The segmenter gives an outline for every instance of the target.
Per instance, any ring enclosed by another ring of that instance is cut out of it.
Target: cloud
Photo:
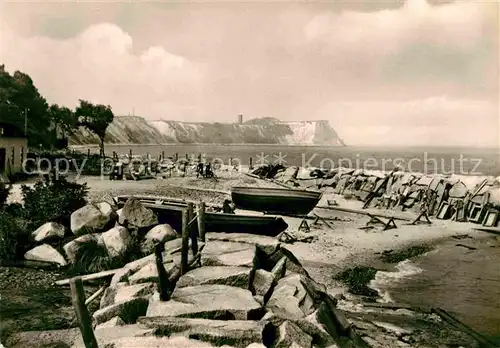
[[[398,102],[394,101],[374,102],[339,102],[326,105],[320,114],[324,116],[329,115],[334,121],[332,122],[348,144],[359,145],[433,146],[447,145],[451,146],[459,144],[464,146],[483,147],[499,147],[500,137],[498,104],[490,101],[478,100],[450,99],[443,96]]]
[[[9,70],[20,69],[30,74],[41,91],[51,101],[72,106],[81,98],[112,105],[117,114],[135,113],[153,119],[161,118],[194,121],[233,121],[240,112],[245,118],[269,116],[287,120],[329,118],[348,143],[414,143],[427,144],[492,143],[495,133],[498,139],[498,27],[494,4],[459,1],[446,4],[432,5],[423,0],[409,0],[402,6],[380,2],[365,2],[367,9],[360,10],[358,3],[212,3],[108,3],[20,4],[4,6],[4,24],[0,38],[0,59]],[[467,140],[452,134],[460,129],[467,129]]]
[[[168,52],[162,46],[153,46],[142,52],[133,53],[133,38],[116,25],[109,23],[103,23],[91,26],[76,36],[68,39],[57,40],[46,37],[22,37],[5,27],[2,31],[1,44],[9,49],[2,50],[1,60],[9,68],[28,72],[43,95],[51,102],[74,106],[78,99],[86,99],[98,103],[110,104],[118,115],[131,113],[133,109],[143,114],[161,114],[160,105],[170,106],[162,112],[167,112],[177,116],[182,113],[183,106],[189,104],[190,97],[203,78],[203,74],[200,68],[185,58]]]

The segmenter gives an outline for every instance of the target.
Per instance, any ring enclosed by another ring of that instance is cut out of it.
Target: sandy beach
[[[486,237],[490,234],[472,229],[475,225],[471,223],[460,223],[447,220],[433,220],[431,225],[409,225],[409,221],[395,220],[398,228],[384,231],[379,228],[365,230],[361,229],[370,218],[364,215],[315,208],[312,214],[336,220],[327,222],[329,226],[321,222],[317,225],[310,225],[310,232],[298,231],[301,219],[292,217],[283,217],[289,226],[287,231],[291,233],[314,236],[314,240],[310,243],[295,242],[286,246],[297,255],[314,278],[323,283],[333,292],[337,293],[345,290],[341,284],[333,280],[332,275],[348,267],[355,265],[373,265],[381,253],[388,250],[396,250],[414,245],[435,244],[453,236],[468,235],[474,238]],[[126,180],[112,181],[105,178],[89,176],[69,179],[82,183],[86,183],[89,189],[88,198],[91,202],[112,201],[112,197],[119,195],[145,195],[166,196],[211,203],[221,204],[225,198],[230,198],[229,192],[231,187],[242,186],[281,187],[271,182],[254,178],[237,171],[218,171],[216,179],[197,178],[192,176],[184,177],[175,176],[163,179],[158,178],[136,181]],[[363,202],[350,200],[326,191],[317,206],[326,206],[328,200],[335,200],[341,208],[362,209]],[[19,202],[21,198],[20,184],[15,184],[9,198],[9,202]],[[400,212],[396,214],[411,220],[417,216],[412,212]],[[372,208],[366,210],[373,213],[382,212],[389,215],[394,215],[395,211],[385,211]],[[260,214],[255,212],[238,211],[241,213]]]

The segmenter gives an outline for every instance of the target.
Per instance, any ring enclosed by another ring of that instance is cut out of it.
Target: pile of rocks
[[[152,252],[155,244],[159,242],[165,242],[179,237],[178,233],[166,224],[158,224],[158,219],[153,211],[144,207],[136,198],[130,198],[122,209],[118,209],[107,202],[86,205],[72,213],[70,230],[73,237],[63,247],[64,256],[50,244],[59,243],[67,234],[64,226],[54,222],[45,223],[32,233],[33,238],[39,245],[24,254],[26,260],[46,262],[50,264],[56,264],[60,266],[65,266],[76,261],[78,249],[85,243],[96,242],[106,248],[110,257],[116,257],[121,256],[137,242],[139,236],[141,245],[141,251],[146,254]]]
[[[334,313],[336,300],[327,294],[325,287],[313,281],[295,257],[274,238],[253,235],[208,233],[200,261],[201,265],[180,277],[168,301],[160,301],[156,284],[158,280],[155,259],[151,256],[126,265],[123,270],[114,275],[101,300],[100,309],[93,314],[96,336],[100,344],[111,344],[115,347],[136,346],[175,346],[179,336],[185,336],[190,346],[263,347],[310,347],[314,345],[320,347],[334,347],[339,334],[344,332],[338,313]],[[167,274],[171,274],[180,260],[180,239],[165,242],[164,263]],[[83,342],[76,342],[75,347],[84,347]]]
[[[245,234],[208,233],[204,244],[200,244],[201,254],[198,265],[178,279],[168,301],[161,301],[157,288],[158,276],[154,254],[128,264],[114,274],[100,301],[100,309],[93,313],[94,331],[99,347],[114,348],[145,347],[220,347],[255,348],[272,347],[279,348],[392,347],[451,346],[480,347],[478,342],[437,315],[410,308],[405,309],[377,304],[354,304],[338,296],[331,296],[324,286],[314,281],[293,254],[274,238]],[[86,347],[77,329],[14,334],[9,347],[24,347],[35,340],[41,346],[57,343],[62,347],[82,348]],[[168,275],[175,273],[179,268],[181,239],[177,238],[165,243],[163,262]],[[196,259],[189,254],[191,261]]]

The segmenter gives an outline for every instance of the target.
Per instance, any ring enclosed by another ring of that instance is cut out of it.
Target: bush
[[[10,261],[23,258],[25,252],[29,250],[34,244],[34,242],[29,232],[26,221],[23,220],[12,215],[5,211],[0,211],[0,264],[4,264]]]
[[[0,177],[0,209],[3,208],[6,202],[10,192],[11,187],[10,186],[8,187],[2,182]]]
[[[86,198],[88,191],[86,184],[80,184],[69,182],[63,177],[57,179],[46,176],[43,180],[36,183],[33,188],[22,185],[22,192],[24,200],[24,214],[27,219],[31,221],[33,228],[37,228],[44,223],[53,221],[68,226],[71,214],[76,210],[86,205]]]

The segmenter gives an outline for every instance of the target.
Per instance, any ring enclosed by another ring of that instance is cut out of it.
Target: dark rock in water
[[[398,263],[411,258],[427,253],[433,249],[431,246],[425,245],[419,245],[417,246],[412,246],[401,250],[395,251],[392,250],[383,252],[381,258],[382,262],[393,263]]]
[[[348,290],[353,294],[357,295],[370,296],[377,296],[378,292],[368,287],[369,282],[374,279],[377,269],[370,267],[360,266],[356,266],[356,267],[348,269],[334,276],[334,279],[340,281],[348,286]]]

